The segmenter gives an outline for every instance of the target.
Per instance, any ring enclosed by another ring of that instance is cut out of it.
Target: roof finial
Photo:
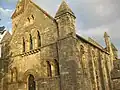
[[[104,37],[109,37],[109,36],[106,31],[104,34]]]

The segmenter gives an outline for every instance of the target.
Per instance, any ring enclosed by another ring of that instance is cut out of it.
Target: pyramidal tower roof
[[[55,16],[56,17],[57,17],[65,13],[69,13],[73,15],[74,16],[75,16],[71,9],[70,8],[65,1],[66,0],[63,0]]]

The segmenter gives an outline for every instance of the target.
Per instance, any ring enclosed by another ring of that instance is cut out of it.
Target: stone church
[[[62,2],[54,18],[48,14],[48,13],[38,6],[31,0],[20,0],[17,4],[16,8],[12,16],[12,35],[6,41],[5,45],[2,44],[3,48],[2,55],[0,59],[0,90],[120,90],[119,83],[120,85],[120,61],[117,54],[118,51],[115,46],[111,41],[109,36],[105,31],[104,36],[106,47],[103,47],[91,38],[86,39],[76,34],[76,29],[75,24],[76,16],[64,0]]]

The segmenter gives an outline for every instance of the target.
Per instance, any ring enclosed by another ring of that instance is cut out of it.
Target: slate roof
[[[0,34],[2,35],[5,31],[5,27],[3,26],[1,27],[0,28]]]
[[[114,44],[112,42],[111,44],[112,48],[116,51],[118,51]]]

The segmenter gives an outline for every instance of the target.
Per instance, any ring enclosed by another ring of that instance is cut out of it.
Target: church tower
[[[66,37],[68,34],[72,34],[75,35],[75,18],[76,18],[74,14],[70,8],[69,7],[64,0],[63,0],[55,16],[55,18],[58,24],[59,30],[59,37],[62,38]]]
[[[56,14],[55,18],[57,22],[58,26],[59,39],[58,46],[59,58],[60,74],[60,85],[62,86],[60,90],[62,89],[63,90],[68,90],[66,89],[73,90],[77,90],[77,79],[75,79],[75,78],[77,71],[78,66],[76,62],[77,58],[76,57],[76,49],[75,51],[76,40],[73,38],[76,36],[75,29],[75,18],[76,18],[74,14],[65,1],[63,0]],[[69,77],[69,81],[68,79]]]

